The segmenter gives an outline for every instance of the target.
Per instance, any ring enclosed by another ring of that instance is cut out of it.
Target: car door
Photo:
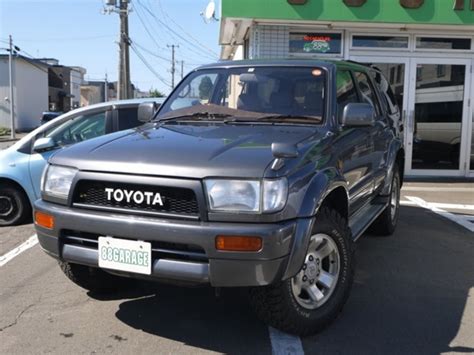
[[[382,108],[381,104],[379,100],[380,95],[377,95],[377,90],[368,73],[369,72],[355,71],[354,73],[362,102],[367,103],[373,106],[376,113],[375,122],[373,127],[369,127],[370,133],[370,138],[373,143],[372,163],[373,171],[374,191],[377,191],[384,181],[387,173],[387,161],[389,148],[389,144],[392,140],[389,138],[393,134],[387,118],[386,107]]]
[[[349,196],[350,214],[356,211],[369,200],[373,190],[373,178],[372,161],[373,147],[370,127],[341,127],[336,140],[339,161],[342,166],[343,174],[348,184]],[[337,101],[337,114],[339,122],[341,122],[343,110],[346,105],[350,103],[357,103],[361,101],[353,76],[349,70],[344,70],[338,69],[336,81],[337,91],[336,95]]]
[[[376,130],[374,139],[374,148],[377,156],[376,157],[380,163],[376,168],[379,171],[376,173],[378,177],[375,181],[375,190],[377,191],[383,181],[383,179],[387,177],[388,165],[390,162],[388,157],[390,144],[396,136],[400,136],[403,129],[401,118],[400,110],[396,103],[395,97],[388,81],[379,71],[373,70],[369,72],[379,97],[379,101],[382,111],[382,115],[376,122],[375,126]]]
[[[51,129],[44,132],[40,137],[36,137],[36,139],[43,137],[49,137],[53,139],[56,144],[55,148],[50,150],[38,153],[33,151],[30,157],[29,166],[29,174],[36,198],[40,198],[41,182],[41,176],[49,158],[60,149],[64,147],[106,134],[111,132],[111,110],[104,108],[86,113],[82,112],[70,117],[70,119]]]

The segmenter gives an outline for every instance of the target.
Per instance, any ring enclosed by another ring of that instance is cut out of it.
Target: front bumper
[[[201,284],[209,283],[216,287],[253,286],[267,285],[292,276],[301,266],[301,248],[308,239],[312,225],[312,219],[299,219],[278,223],[267,224],[204,222],[195,222],[134,216],[72,208],[39,200],[34,203],[35,210],[52,215],[55,219],[54,230],[49,230],[36,225],[37,234],[42,248],[50,255],[60,260],[98,268],[98,253],[93,241],[94,236],[108,236],[152,242],[153,256],[152,274],[150,276],[120,273],[131,277]],[[260,236],[263,240],[263,248],[258,252],[224,252],[215,250],[215,239],[216,235],[239,235]],[[182,246],[195,248],[190,251],[183,251]],[[172,249],[177,245],[181,246],[177,249]]]

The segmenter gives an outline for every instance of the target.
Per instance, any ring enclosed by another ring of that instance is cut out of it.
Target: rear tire
[[[400,179],[399,168],[396,163],[393,168],[394,170],[390,190],[390,197],[388,205],[384,211],[373,223],[370,228],[370,232],[377,235],[384,236],[389,236],[393,234],[395,230],[398,220],[399,215],[400,197]]]
[[[82,265],[61,261],[58,262],[61,269],[68,278],[77,285],[89,291],[99,293],[106,293],[126,288],[133,280],[123,277],[121,277],[110,274],[98,268],[90,267]]]
[[[25,193],[20,188],[8,183],[2,183],[3,187],[0,187],[0,226],[6,226],[17,225],[27,221],[27,220],[32,218],[32,212],[29,200]]]
[[[303,336],[314,334],[324,329],[338,316],[347,300],[352,284],[355,265],[354,249],[350,231],[347,225],[347,221],[334,210],[324,207],[319,212],[316,219],[304,264],[298,274],[287,280],[269,286],[250,288],[250,300],[257,315],[262,321],[271,326],[286,332]]]

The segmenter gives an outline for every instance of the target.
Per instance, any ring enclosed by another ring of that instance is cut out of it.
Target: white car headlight
[[[205,181],[209,205],[211,211],[231,212],[251,212],[255,213],[266,212],[275,212],[280,210],[285,206],[288,193],[287,179],[269,180],[264,180],[263,183],[258,180],[224,180],[210,179]]]
[[[43,192],[49,196],[67,199],[74,178],[77,172],[77,169],[66,167],[61,166],[49,165],[46,170],[43,179]]]

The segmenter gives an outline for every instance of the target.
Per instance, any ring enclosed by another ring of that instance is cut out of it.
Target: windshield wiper
[[[274,114],[272,115],[257,116],[254,118],[235,118],[231,120],[227,120],[224,122],[253,122],[268,121],[285,122],[289,121],[293,123],[305,123],[309,121],[316,122],[321,122],[323,118],[318,116],[300,115]]]
[[[182,120],[199,121],[203,118],[206,118],[208,120],[216,120],[223,119],[233,116],[229,114],[215,113],[205,111],[203,112],[198,112],[191,114],[186,114],[175,116],[162,118],[155,121],[158,123],[162,123],[170,121],[184,119]]]

